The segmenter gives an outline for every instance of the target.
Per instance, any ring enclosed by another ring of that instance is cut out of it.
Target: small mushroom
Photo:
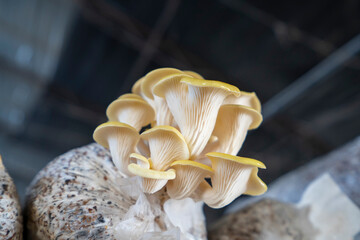
[[[109,149],[114,163],[117,168],[125,175],[130,175],[128,171],[128,166],[130,162],[130,154],[135,152],[135,147],[139,139],[139,134],[137,130],[131,126],[127,124],[118,122],[108,122],[100,125],[96,128],[94,132],[93,137],[96,142],[104,147]]]
[[[106,114],[110,122],[111,121],[116,121],[120,122],[125,123],[133,127],[138,131],[140,131],[142,127],[148,125],[153,121],[155,117],[155,113],[153,109],[145,100],[132,97],[133,98],[125,97],[120,97],[109,105],[106,111]]]
[[[218,137],[218,141],[216,143],[208,147],[212,147],[212,151],[221,152],[233,155],[236,155],[239,151],[244,141],[246,136],[249,129],[255,129],[261,124],[262,120],[262,116],[259,112],[252,108],[241,105],[230,104],[226,105],[222,105],[219,111],[216,122],[215,127],[212,134]]]
[[[136,81],[131,90],[132,92],[132,93],[142,96],[141,88],[141,84],[144,79],[144,77],[140,78],[140,79]]]
[[[161,68],[152,71],[147,74],[141,84],[141,89],[145,99],[153,104],[156,114],[156,125],[166,125],[175,126],[174,119],[164,99],[157,96],[154,96],[152,90],[155,84],[165,77],[174,74],[181,74],[182,71],[172,68]]]
[[[142,133],[140,137],[144,140],[148,142],[149,147],[150,151],[150,156],[152,160],[153,168],[155,170],[165,170],[169,167],[172,162],[176,160],[187,159],[189,158],[189,152],[188,147],[183,137],[179,131],[173,127],[169,126],[156,126]]]
[[[214,81],[184,77],[178,73],[167,77],[156,84],[153,89],[153,93],[158,96],[165,98],[171,112],[178,125],[180,130],[188,144],[191,154],[191,159],[196,159],[202,152],[210,138],[215,125],[217,115],[220,107],[226,97],[232,94],[238,96],[241,94],[238,88],[232,85],[217,81]]]
[[[193,193],[198,187],[202,180],[206,177],[211,176],[213,172],[214,172],[212,168],[206,165],[190,160],[180,160],[172,163],[171,166],[176,172],[176,179],[172,180],[167,183],[167,192],[171,198],[178,199],[182,199],[188,197],[190,197]]]
[[[173,127],[169,126],[156,126],[140,134],[141,139],[147,141],[150,149],[150,158],[148,159],[149,165],[145,162],[146,157],[137,155],[138,154],[132,155],[137,160],[138,164],[130,164],[128,168],[130,172],[138,176],[142,177],[142,186],[144,191],[148,193],[153,193],[163,188],[169,179],[175,179],[169,177],[174,175],[166,175],[165,173],[173,174],[171,173],[175,170],[168,170],[172,162],[181,159],[189,159],[189,150],[183,137],[179,131]]]
[[[241,95],[239,96],[230,95],[224,100],[223,105],[230,104],[242,105],[250,107],[254,109],[259,112],[261,112],[261,104],[258,98],[254,92],[248,93],[250,92],[241,91]]]
[[[143,81],[141,83],[141,91],[146,98],[154,99],[154,96],[152,91],[155,84],[161,80],[161,79],[173,74],[181,74],[182,72],[183,71],[173,68],[160,68],[150,72],[145,76]]]
[[[203,184],[201,186],[203,191],[202,198],[206,204],[213,208],[220,208],[232,202],[236,198],[242,194],[257,195],[263,194],[267,189],[266,185],[257,175],[258,168],[266,168],[262,162],[252,159],[221,153],[212,152],[207,154],[212,163],[212,168],[214,169],[214,173],[211,178],[212,188]]]
[[[135,160],[136,160],[136,164],[144,168],[150,169],[152,164],[151,165],[151,161],[152,160],[148,159],[140,154],[136,153],[132,153],[131,155],[130,153],[130,159]]]
[[[157,96],[154,96],[154,104],[156,111],[156,125],[163,125],[176,126],[176,124],[174,118],[171,113],[164,99],[161,98]]]
[[[151,194],[156,192],[163,188],[170,179],[174,179],[176,176],[175,170],[171,169],[167,170],[168,171],[155,170],[143,167],[137,164],[133,163],[132,163],[128,165],[128,170],[133,174],[142,177],[141,181],[142,185],[142,190],[147,193]]]

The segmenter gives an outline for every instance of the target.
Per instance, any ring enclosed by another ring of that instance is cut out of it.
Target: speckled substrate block
[[[209,229],[208,240],[270,240],[274,239],[291,240],[311,240],[316,233],[309,220],[308,219],[308,209],[299,209],[292,205],[269,199],[263,199],[235,213],[230,214],[221,219]]]
[[[11,178],[3,166],[0,157],[0,239],[13,240],[22,240],[23,228],[22,221],[21,208],[15,186]]]
[[[159,202],[159,211],[150,212],[129,219],[129,212],[139,212],[133,205],[139,203],[136,199],[136,189],[126,182],[120,173],[113,164],[108,150],[97,144],[91,144],[71,151],[57,158],[46,166],[43,170],[39,172],[28,189],[25,213],[27,217],[26,234],[29,239],[85,239],[94,240],[129,239],[122,230],[128,228],[129,233],[139,231],[145,225],[154,224],[152,228],[158,231],[167,231],[168,222],[163,218],[165,214],[161,204],[167,199],[166,194],[161,194],[141,198],[147,202],[151,198]],[[205,229],[199,232],[205,235]],[[139,239],[137,236],[131,239]],[[147,223],[141,224],[148,219]],[[134,226],[139,229],[134,230]]]

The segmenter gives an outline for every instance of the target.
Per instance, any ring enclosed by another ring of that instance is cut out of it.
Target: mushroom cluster
[[[178,199],[191,198],[204,201],[207,205],[213,208],[220,208],[228,204],[242,194],[255,195],[263,194],[268,188],[258,176],[258,168],[266,168],[263,163],[253,159],[236,156],[242,145],[249,130],[257,128],[262,121],[261,108],[260,102],[255,94],[241,91],[235,86],[218,81],[206,80],[200,75],[194,72],[180,70],[172,68],[161,68],[150,72],[135,83],[130,94],[124,94],[109,105],[106,112],[109,121],[97,127],[93,136],[96,142],[109,149],[114,163],[118,169],[125,177],[136,176],[140,177],[141,187],[144,192],[151,194],[164,189],[171,198]],[[148,129],[140,133],[143,128]]]

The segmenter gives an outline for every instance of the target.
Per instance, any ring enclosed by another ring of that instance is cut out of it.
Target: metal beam
[[[285,110],[297,101],[302,97],[306,95],[311,89],[327,80],[331,75],[338,71],[350,60],[360,51],[360,34],[353,38],[348,42],[307,72],[288,86],[265,103],[263,109],[263,113],[264,121],[268,121],[277,114]]]

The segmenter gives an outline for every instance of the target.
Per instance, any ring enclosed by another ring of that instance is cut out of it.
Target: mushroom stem
[[[158,179],[142,178],[141,182],[143,191],[146,193],[152,194],[159,191],[160,190],[167,184],[168,180],[166,179]]]
[[[121,134],[115,134],[117,135],[113,135],[108,138],[109,149],[115,166],[123,173],[127,175],[131,175],[128,170],[127,167],[130,163],[130,154],[134,152],[135,147],[135,143],[130,143],[128,137]]]
[[[167,192],[171,198],[178,199],[182,199],[188,197],[190,197],[197,188],[203,179],[208,176],[212,175],[213,169],[203,164],[194,161],[188,160],[183,160],[179,161],[176,161],[170,165],[175,169],[176,173],[176,178],[168,182],[167,187]]]
[[[205,198],[205,194],[212,192],[212,188],[209,184],[204,178],[200,183],[197,188],[193,193],[191,197],[196,201],[199,201],[204,199]]]
[[[176,126],[176,124],[173,116],[170,111],[166,102],[164,99],[157,96],[154,96],[154,101],[156,116],[156,125],[163,125]]]
[[[255,128],[259,126],[262,120],[261,114],[254,109],[245,106],[229,104],[221,106],[217,117],[216,124],[214,129],[213,134],[218,137],[218,141],[212,150],[213,151],[226,153],[231,155],[235,155],[239,152],[246,137],[248,130]]]

